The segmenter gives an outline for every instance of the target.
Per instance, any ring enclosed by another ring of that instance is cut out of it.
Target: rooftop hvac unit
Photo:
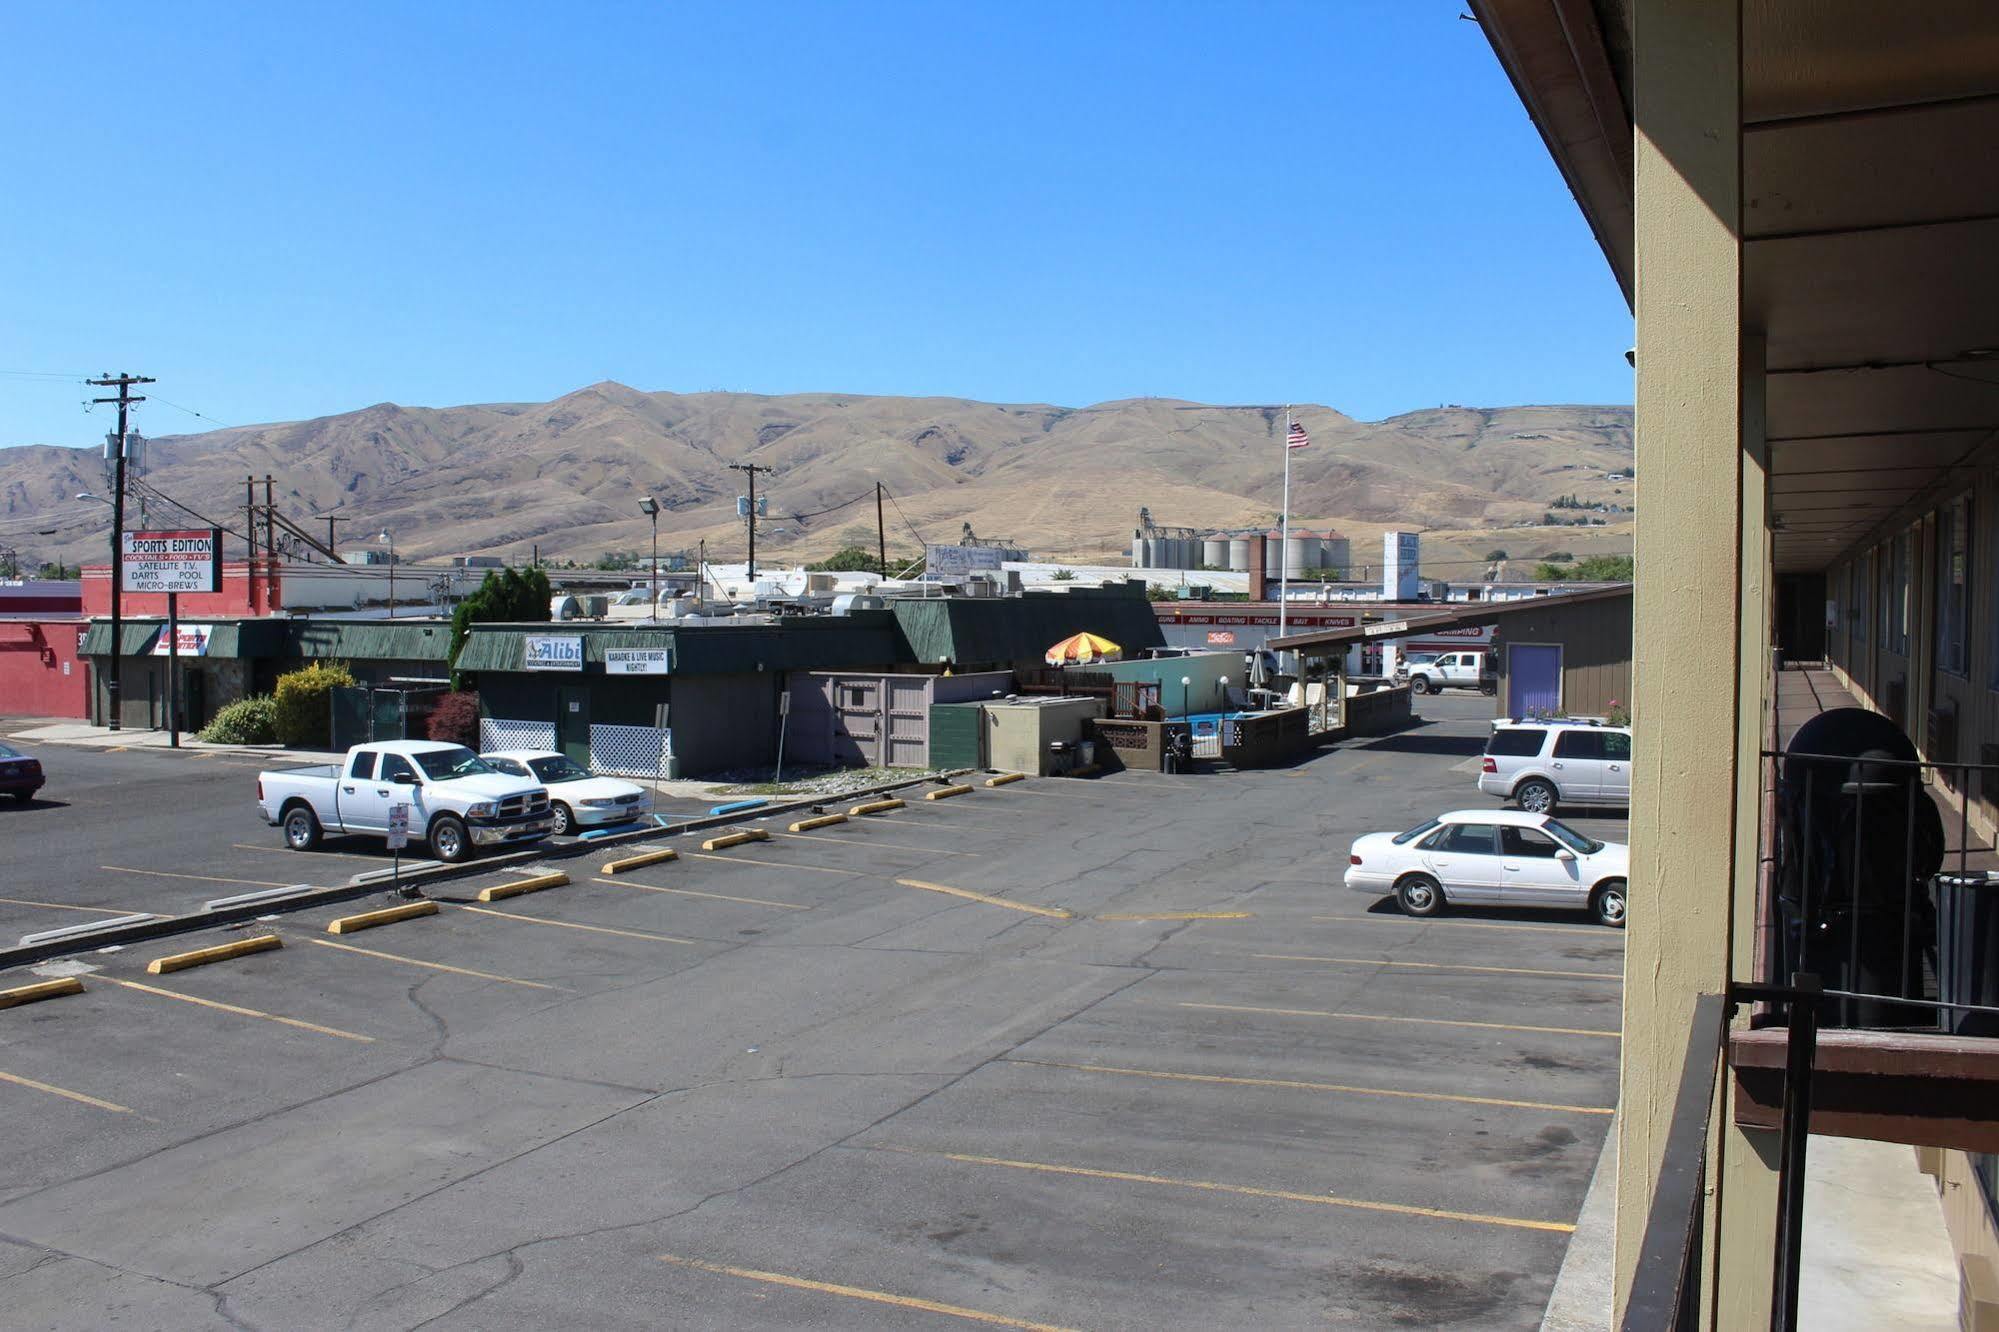
[[[886,609],[887,604],[885,599],[877,595],[853,593],[838,595],[832,600],[831,613],[835,615],[848,615],[861,610],[879,610]]]
[[[997,577],[981,574],[973,574],[967,580],[964,586],[964,594],[969,597],[994,598],[1004,595],[1005,587]]]

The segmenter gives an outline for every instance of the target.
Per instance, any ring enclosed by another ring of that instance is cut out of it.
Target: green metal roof
[[[852,616],[787,619],[778,624],[710,625],[635,628],[610,623],[474,624],[457,664],[459,671],[521,672],[525,640],[530,637],[574,637],[582,639],[585,669],[602,664],[606,650],[668,648],[673,652],[672,673],[686,675],[747,673],[821,667],[888,666],[904,660],[892,617],[886,612],[865,612]]]
[[[890,603],[914,661],[933,664],[948,661],[959,666],[1039,660],[1050,646],[1076,633],[1086,631],[1105,637],[1129,652],[1164,644],[1157,618],[1141,589],[1081,588],[1062,592],[1032,592],[1019,597],[981,598],[896,599]]]
[[[448,621],[347,621],[302,619],[286,622],[286,646],[288,654],[309,659],[366,660],[418,660],[442,662],[448,660],[451,632]]]
[[[198,617],[182,617],[182,625],[202,624],[210,626],[211,634],[205,656],[213,658],[230,658],[276,656],[283,643],[285,623],[274,619],[234,620],[215,620]],[[129,620],[122,623],[122,656],[148,656],[165,622],[157,619]],[[86,634],[81,655],[106,656],[111,655],[111,623],[107,620],[93,620]]]

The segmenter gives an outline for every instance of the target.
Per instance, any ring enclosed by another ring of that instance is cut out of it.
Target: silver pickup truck
[[[479,847],[538,840],[552,833],[553,817],[546,788],[532,781],[498,772],[465,747],[442,742],[396,741],[354,746],[341,763],[265,771],[258,776],[258,806],[268,824],[282,828],[286,845],[297,852],[315,850],[325,832],[387,838],[393,806],[408,804],[408,837],[427,841],[436,858],[449,862],[464,861]]]

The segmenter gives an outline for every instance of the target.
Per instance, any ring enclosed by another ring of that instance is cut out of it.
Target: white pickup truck
[[[1496,694],[1496,678],[1489,664],[1489,653],[1481,651],[1446,652],[1430,660],[1407,665],[1406,674],[1412,691],[1417,694],[1437,693],[1446,687],[1477,689],[1486,694]]]
[[[426,840],[436,858],[449,862],[466,861],[478,847],[545,839],[553,829],[553,817],[546,788],[531,780],[500,773],[463,746],[441,742],[397,741],[354,746],[341,763],[260,772],[257,785],[259,807],[268,824],[281,827],[286,846],[298,851],[315,850],[325,832],[387,837],[393,805],[407,803],[409,837]]]

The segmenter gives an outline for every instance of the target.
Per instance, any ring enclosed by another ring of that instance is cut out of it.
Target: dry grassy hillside
[[[407,409],[389,403],[315,420],[154,439],[150,483],[221,522],[241,524],[244,476],[273,474],[281,506],[299,518],[335,511],[349,518],[343,545],[389,530],[409,558],[483,552],[592,559],[605,550],[643,548],[650,530],[635,501],[646,491],[660,498],[663,551],[708,541],[711,557],[740,558],[745,532],[733,509],[743,479],[727,465],[747,461],[776,469],[758,485],[772,497],[758,552],[781,560],[815,557],[873,531],[873,483],[887,485],[891,545],[955,540],[966,522],[983,537],[1011,538],[1041,557],[1087,562],[1125,551],[1141,504],[1165,525],[1234,526],[1274,522],[1281,496],[1283,408],[1224,407],[1152,398],[1080,407],[829,394],[646,393],[607,381],[545,403]],[[1336,526],[1354,538],[1357,561],[1389,526],[1426,531],[1426,565],[1476,561],[1496,546],[1520,561],[1553,551],[1629,550],[1630,527],[1500,529],[1541,515],[1558,494],[1630,504],[1633,486],[1602,477],[1632,464],[1630,408],[1578,406],[1444,407],[1367,423],[1310,404],[1295,409],[1314,446],[1294,455],[1293,522],[1311,528]],[[103,550],[104,513],[73,502],[78,490],[104,490],[97,451],[28,447],[0,451],[0,524],[27,557],[76,561]],[[53,533],[22,535],[44,520]]]

